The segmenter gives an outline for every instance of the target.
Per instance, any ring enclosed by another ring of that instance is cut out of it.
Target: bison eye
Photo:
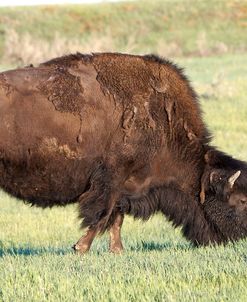
[[[242,204],[246,204],[247,201],[245,200],[240,200],[241,205]]]

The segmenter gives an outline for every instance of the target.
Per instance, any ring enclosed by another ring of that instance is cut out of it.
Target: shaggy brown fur
[[[184,235],[193,242],[199,244],[218,243],[246,236],[245,206],[238,206],[238,197],[246,194],[247,172],[246,164],[229,157],[209,146],[209,134],[203,122],[196,95],[182,71],[175,65],[154,55],[138,56],[110,53],[99,53],[90,55],[77,54],[54,59],[35,67],[28,67],[4,72],[0,74],[0,186],[9,193],[34,205],[42,207],[62,206],[74,202],[78,202],[82,226],[89,229],[74,247],[81,252],[87,251],[96,235],[110,228],[111,239],[110,250],[117,253],[122,250],[120,231],[124,212],[146,219],[156,211],[162,211],[177,226],[182,224]],[[231,190],[226,190],[229,177],[239,169],[242,173]],[[211,179],[216,172],[225,174],[225,178],[220,177],[218,182]]]

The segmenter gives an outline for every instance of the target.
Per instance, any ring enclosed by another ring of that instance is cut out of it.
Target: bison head
[[[201,202],[208,219],[217,227],[226,239],[234,240],[242,238],[247,236],[247,171],[246,166],[239,161],[237,162],[231,158],[226,158],[224,154],[220,157],[213,158],[206,156],[207,165],[202,178]],[[227,163],[226,167],[224,164],[225,160]]]

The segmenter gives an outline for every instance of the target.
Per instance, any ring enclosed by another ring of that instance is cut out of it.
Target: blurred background
[[[112,51],[138,53],[156,53],[170,58],[183,57],[203,57],[245,53],[247,49],[247,1],[225,0],[193,0],[123,1],[113,3],[96,1],[65,0],[60,3],[73,2],[88,2],[85,4],[53,5],[10,7],[0,7],[0,66],[34,64],[53,57],[75,52]],[[1,5],[49,3],[58,3],[60,0],[18,0],[1,1]]]

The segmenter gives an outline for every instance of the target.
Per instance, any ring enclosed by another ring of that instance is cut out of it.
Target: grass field
[[[8,302],[73,301],[121,301],[179,301],[183,302],[204,301],[247,301],[247,239],[225,246],[201,248],[194,248],[182,237],[179,229],[175,229],[160,214],[145,223],[127,217],[123,226],[123,239],[125,251],[120,257],[108,253],[108,239],[107,234],[93,242],[92,250],[87,255],[79,256],[73,253],[71,247],[81,235],[77,218],[76,206],[43,210],[29,207],[0,191],[0,301]],[[135,53],[155,52],[170,57],[177,57],[176,62],[185,67],[186,72],[199,95],[207,125],[214,135],[213,144],[240,159],[247,160],[247,56],[246,52],[247,38],[247,2],[239,0],[193,0],[193,6],[189,0],[159,1],[150,1],[146,0],[126,3],[76,6],[0,9],[0,70],[25,64],[38,62],[67,52],[110,51],[125,51]]]
[[[70,247],[81,235],[75,206],[42,210],[37,208],[31,208],[11,198],[2,192],[0,196],[0,301],[116,301],[246,301],[247,293],[247,252],[247,240],[219,247],[193,248],[181,235],[179,229],[175,229],[159,215],[144,223],[127,218],[123,227],[123,239],[126,251],[120,257],[108,253],[108,239],[105,235],[94,242],[91,252],[83,256],[74,255]],[[233,155],[242,159],[247,159],[247,108],[246,103],[247,55],[228,55],[219,57],[178,59],[179,64],[186,67],[186,71],[200,96],[205,115],[205,119],[214,135],[214,144]]]

